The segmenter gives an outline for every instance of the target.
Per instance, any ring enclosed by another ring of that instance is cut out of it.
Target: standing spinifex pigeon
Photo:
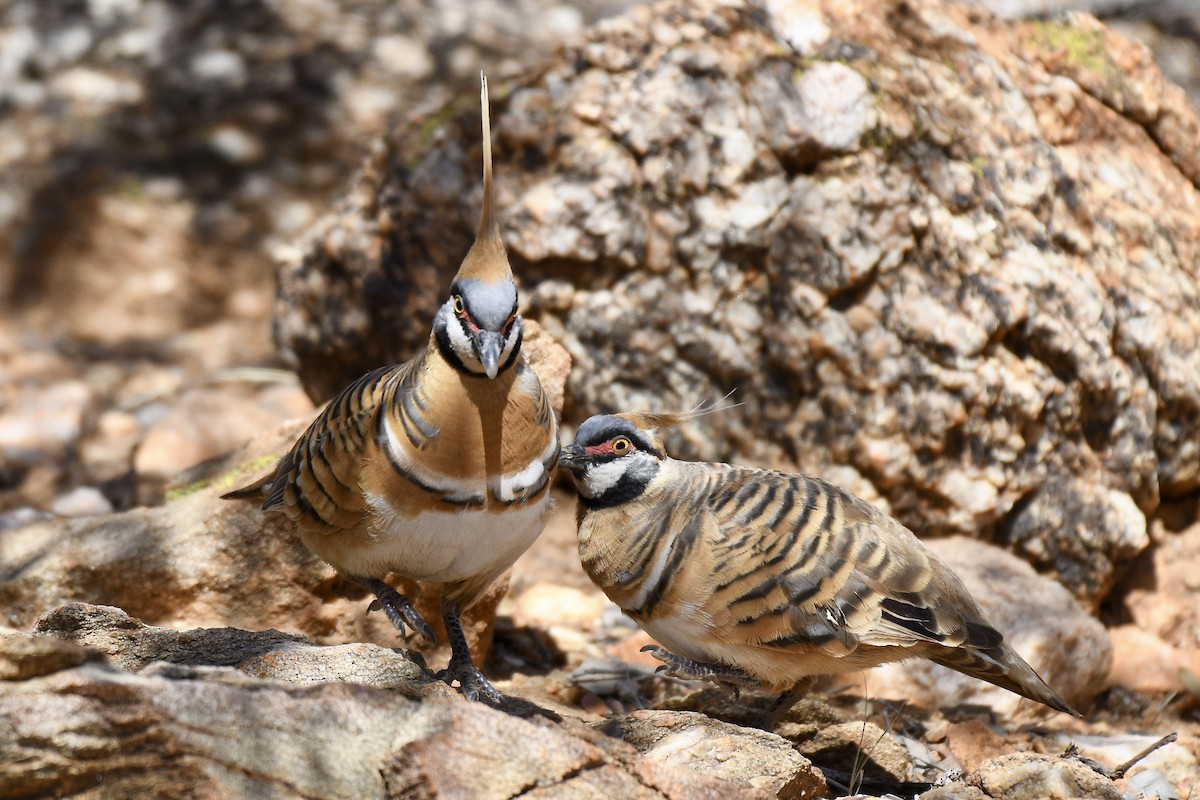
[[[453,281],[449,296],[436,313],[428,347],[409,362],[368,373],[343,391],[325,409],[279,463],[274,473],[226,497],[265,497],[264,510],[278,509],[295,521],[305,545],[349,579],[371,590],[393,623],[404,633],[406,625],[433,640],[432,630],[406,599],[382,580],[390,573],[444,585],[442,611],[452,653],[444,679],[458,682],[464,696],[500,702],[501,696],[473,664],[459,617],[527,549],[541,531],[549,504],[549,490],[559,453],[556,419],[539,381],[521,356],[522,325],[512,273],[493,213],[491,151],[486,80],[482,89],[484,183],[483,206],[477,237]]]
[[[591,417],[580,426],[575,443],[563,449],[560,464],[572,474],[580,494],[578,543],[582,564],[593,581],[663,647],[649,647],[671,675],[766,688],[784,693],[784,704],[801,681],[810,676],[850,672],[905,658],[923,657],[1068,713],[1076,714],[1001,637],[959,578],[905,527],[866,502],[827,482],[800,475],[720,464],[679,461],[667,456],[653,429],[679,423],[685,415],[621,414]]]

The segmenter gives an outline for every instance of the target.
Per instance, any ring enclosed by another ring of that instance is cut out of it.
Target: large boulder
[[[680,454],[784,465],[830,477],[881,503],[917,532],[956,533],[1006,542],[1094,606],[1147,541],[1145,518],[1166,498],[1200,490],[1200,228],[1200,121],[1177,88],[1163,81],[1147,50],[1083,15],[1052,22],[1011,22],[938,0],[781,3],[666,1],[600,24],[540,72],[493,92],[497,194],[503,231],[529,314],[562,339],[574,359],[566,406],[568,423],[603,410],[688,408],[732,391],[741,406],[698,422],[673,442]],[[310,245],[282,264],[275,333],[312,396],[323,399],[369,366],[408,352],[427,335],[427,319],[472,237],[480,197],[478,111],[465,101],[439,127],[400,126],[373,155],[340,206],[317,225]],[[1080,511],[1089,523],[1086,540],[1064,543],[1054,508]]]

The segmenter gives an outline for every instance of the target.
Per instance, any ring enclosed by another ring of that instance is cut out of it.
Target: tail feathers
[[[221,499],[238,500],[265,500],[268,496],[276,473],[272,472],[250,484],[221,495]]]
[[[1031,666],[1007,644],[1001,644],[984,650],[966,647],[948,648],[930,657],[934,661],[962,673],[982,680],[1043,704],[1055,710],[1080,718],[1083,716],[1070,706],[1043,680]]]

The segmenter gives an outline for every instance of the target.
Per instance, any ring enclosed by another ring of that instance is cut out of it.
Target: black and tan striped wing
[[[741,640],[770,647],[821,650],[833,657],[847,656],[862,645],[902,647],[930,643],[951,647],[963,645],[990,647],[1000,643],[1001,635],[983,621],[981,612],[959,583],[907,529],[860,499],[824,481],[803,476],[723,466],[710,479],[709,503],[720,533],[712,549],[715,588],[710,607],[729,610],[726,622]]]
[[[410,394],[420,363],[418,359],[402,365],[378,369],[363,376],[348,387],[329,404],[278,465],[263,509],[281,508],[291,518],[303,521],[313,528],[330,531],[351,529],[360,525],[367,508],[360,481],[363,465],[377,447],[379,420],[383,411],[396,397]]]

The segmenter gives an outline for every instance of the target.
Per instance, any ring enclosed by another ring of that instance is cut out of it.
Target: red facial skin
[[[464,320],[470,333],[475,334],[481,330],[464,307],[462,311],[457,314],[460,319]]]
[[[464,307],[462,311],[457,313],[458,317],[466,322],[469,333],[476,334],[482,330],[476,323]],[[508,332],[516,318],[515,312],[507,320],[501,330],[501,334],[507,336]]]
[[[584,453],[589,456],[594,456],[611,454],[615,452],[614,443],[615,439],[597,445],[585,447]],[[622,451],[621,456],[637,448],[632,443],[627,440],[628,445],[627,449]]]
[[[612,442],[608,441],[595,446],[585,447],[585,453],[589,456],[605,455],[613,452]]]

